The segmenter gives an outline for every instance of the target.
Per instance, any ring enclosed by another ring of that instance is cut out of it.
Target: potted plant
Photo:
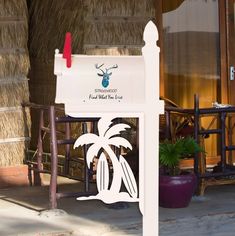
[[[187,207],[190,201],[195,190],[196,184],[196,176],[192,173],[180,170],[179,163],[182,158],[186,158],[194,155],[199,152],[205,152],[197,143],[192,137],[184,137],[177,139],[173,142],[166,140],[159,145],[159,154],[160,164],[162,172],[159,179],[159,202],[160,206],[170,208],[178,208]]]

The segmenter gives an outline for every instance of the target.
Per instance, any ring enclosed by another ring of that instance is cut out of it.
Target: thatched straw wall
[[[137,55],[141,53],[141,48],[143,45],[143,31],[146,24],[150,19],[154,20],[155,14],[155,0],[122,0],[118,1],[112,0],[87,0],[85,2],[87,13],[84,20],[85,22],[84,45],[84,51],[86,54],[129,55]]]
[[[0,79],[0,106],[3,107],[7,107],[18,106],[22,104],[22,102],[27,102],[29,99],[28,82],[27,80],[23,80],[17,79],[13,80],[7,79],[10,81],[1,81]]]
[[[30,4],[29,15],[30,13],[30,35],[29,39],[30,45],[29,44],[30,54],[31,58],[39,58],[47,62],[51,59],[52,61],[54,57],[54,52],[56,48],[63,49],[64,37],[66,32],[71,32],[73,36],[73,44],[74,52],[81,53],[83,42],[83,26],[84,28],[83,20],[84,8],[82,0],[44,0],[43,2],[40,0],[32,0]]]
[[[137,16],[142,18],[143,17],[154,17],[155,13],[155,9],[154,5],[155,0],[121,0],[117,1],[113,0],[85,0],[84,3],[87,9],[87,16],[96,17],[111,16],[128,17]]]
[[[26,151],[25,147],[26,145],[27,147],[29,139],[28,141],[27,138],[25,142],[22,138],[21,142],[20,140],[15,141],[13,140],[8,141],[10,142],[0,143],[1,154],[0,165],[2,167],[14,166],[21,165],[25,159]]]
[[[0,150],[1,148],[0,157],[0,166],[10,166],[22,164],[25,157],[25,149],[27,148],[27,144],[29,140],[29,130],[30,124],[29,111],[22,109],[21,103],[29,101],[29,94],[27,74],[29,67],[29,58],[27,46],[28,34],[28,14],[26,0],[0,0]]]
[[[117,46],[121,45],[125,46],[127,45],[134,46],[138,46],[143,44],[142,36],[143,34],[143,28],[145,24],[146,23],[140,22],[128,22],[124,20],[122,21],[115,21],[115,17],[111,22],[109,21],[105,22],[101,20],[99,22],[98,20],[90,21],[86,22],[87,28],[86,26],[85,39],[85,44],[91,44],[95,46],[97,45],[99,46],[106,45],[106,47],[110,46],[111,45],[117,45]],[[113,32],[114,33],[109,33],[109,32]]]
[[[22,78],[26,76],[28,72],[29,66],[29,59],[28,52],[25,51],[25,50],[21,52],[19,50],[14,52],[8,49],[1,49],[6,51],[5,52],[5,53],[2,52],[0,56],[1,56],[0,65],[0,78],[4,78],[8,77],[12,78],[13,77],[20,77]]]
[[[30,120],[26,118],[28,118],[29,109],[24,110],[20,105],[17,109],[17,107],[10,109],[10,106],[7,111],[2,112],[0,107],[0,131],[1,129],[0,136],[0,140],[3,139],[11,138],[16,137],[28,137],[29,132],[28,130],[30,126]],[[27,126],[19,125],[17,124],[24,124]]]

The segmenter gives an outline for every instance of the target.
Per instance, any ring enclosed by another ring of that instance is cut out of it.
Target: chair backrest
[[[166,120],[166,114],[161,114],[159,117],[159,139],[161,140],[165,140],[163,139],[169,138],[167,134],[167,129],[171,127],[167,127]],[[164,101],[165,107],[179,107],[178,105],[171,100],[162,96],[160,96],[160,99]]]
[[[164,101],[165,105],[165,113],[162,115],[160,115],[159,125],[160,129],[160,140],[169,139],[175,139],[178,137],[193,136],[194,134],[194,122],[192,116],[189,114],[177,112],[174,108],[178,108],[180,110],[184,110],[181,107],[171,100],[167,98],[161,96],[160,99]],[[167,122],[166,120],[167,112],[171,119]],[[173,108],[172,110],[171,112],[171,108]]]

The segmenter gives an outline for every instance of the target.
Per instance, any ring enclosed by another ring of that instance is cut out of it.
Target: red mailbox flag
[[[65,38],[63,53],[63,58],[67,59],[66,60],[66,64],[67,68],[70,68],[71,66],[71,50],[72,52],[71,45],[72,40],[71,33],[69,32],[67,32]]]

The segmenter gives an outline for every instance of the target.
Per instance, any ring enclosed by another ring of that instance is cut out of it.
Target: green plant
[[[195,154],[200,152],[204,152],[204,151],[197,143],[192,137],[182,137],[184,138],[179,138],[174,142],[167,140],[166,140],[159,145],[159,152],[160,166],[161,164],[169,175],[178,175],[180,172],[179,165],[180,159],[189,157]]]

